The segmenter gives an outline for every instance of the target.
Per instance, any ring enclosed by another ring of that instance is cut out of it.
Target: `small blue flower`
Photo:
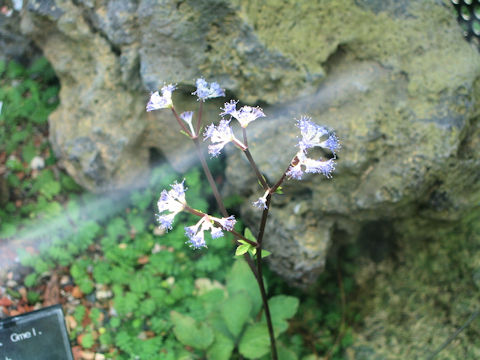
[[[184,186],[184,180],[180,183],[175,182],[175,183],[171,185],[171,190],[167,191],[163,190],[157,203],[157,207],[160,214],[157,214],[156,216],[161,228],[165,230],[171,230],[173,221],[175,216],[184,209],[186,204],[185,195],[186,189]],[[166,212],[166,214],[161,214]]]
[[[183,112],[180,116],[181,119],[189,126],[191,134],[194,136],[195,135],[195,131],[192,124],[193,111],[185,111],[187,112]]]
[[[332,178],[332,173],[335,169],[335,164],[334,159],[322,160],[317,160],[306,157],[305,151],[300,150],[297,154],[292,162],[293,163],[285,174],[289,177],[300,181],[304,173],[320,173],[328,178]],[[302,171],[302,165],[306,169]]]
[[[341,147],[335,134],[327,129],[312,122],[310,117],[302,116],[296,125],[299,127],[302,137],[298,144],[300,149],[294,158],[286,174],[288,177],[299,180],[301,179],[304,173],[320,173],[328,178],[332,177],[332,173],[335,169],[335,165],[336,151]],[[317,160],[307,157],[307,150],[314,147],[319,147],[330,150],[334,157],[333,159],[323,160]]]
[[[146,109],[147,112],[164,108],[172,108],[173,106],[172,98],[172,94],[175,89],[175,85],[170,84],[162,87],[161,91],[162,95],[161,97],[158,91],[151,94],[150,100],[147,104]]]
[[[266,203],[267,197],[269,193],[269,190],[267,190],[262,197],[260,197],[257,201],[253,202],[253,205],[258,208],[263,210],[268,208]]]
[[[255,120],[260,117],[265,117],[262,108],[256,107],[244,106],[238,110],[236,109],[236,105],[238,101],[231,100],[229,103],[225,103],[223,108],[224,112],[220,113],[221,116],[228,115],[237,119],[242,127],[245,128],[247,127],[249,123]]]
[[[216,238],[223,237],[224,235],[222,229],[221,229],[217,227],[213,227],[211,230],[211,234],[212,238]]]
[[[232,141],[240,143],[235,137],[232,129],[229,124],[231,120],[222,119],[216,127],[214,124],[209,125],[206,129],[204,133],[204,140],[210,138],[212,143],[208,147],[208,151],[211,156],[214,157],[218,156],[225,145]]]
[[[192,232],[186,230],[186,234],[189,238],[189,240],[185,243],[189,243],[190,247],[192,247],[194,249],[198,249],[202,247],[207,247],[204,237],[204,233],[202,232],[201,232],[197,234],[193,234],[189,236],[189,234]]]
[[[239,101],[232,100],[229,102],[224,104],[224,108],[220,108],[224,110],[224,112],[220,113],[220,116],[228,115],[233,116],[234,113],[236,113],[236,105],[238,102]]]
[[[214,225],[212,220],[216,220],[218,222],[219,219],[215,218],[205,215],[194,225],[185,228],[185,234],[189,239],[187,242],[192,248],[197,249],[203,247],[207,247],[204,236],[204,231],[210,231],[212,238],[218,238],[224,235],[222,230]]]
[[[225,230],[229,231],[233,230],[234,226],[236,222],[235,218],[233,215],[228,217],[227,218],[215,219]]]
[[[320,160],[316,160],[308,158],[306,158],[303,164],[304,166],[305,164],[305,172],[308,173],[321,173],[328,178],[332,178],[332,173],[335,169],[335,163],[333,159],[329,159],[324,161]]]
[[[165,230],[171,230],[173,221],[176,214],[174,213],[169,213],[171,214],[161,215],[156,214],[157,221],[160,223],[160,227],[164,229]]]
[[[225,93],[218,83],[214,82],[210,83],[210,86],[203,78],[198,78],[196,81],[197,90],[191,94],[193,95],[197,95],[199,101],[205,101],[206,99],[218,97],[225,96]]]
[[[301,179],[303,175],[303,171],[301,167],[302,164],[299,161],[295,166],[291,165],[286,173],[286,175],[290,178],[296,179],[297,180],[301,180]]]
[[[319,147],[324,148],[330,150],[333,154],[339,147],[339,143],[337,138],[334,133],[329,132],[325,127],[316,124],[312,122],[310,117],[302,116],[300,120],[297,123],[297,127],[298,126],[301,132],[302,138],[299,142],[298,146],[304,151],[310,148],[315,147]]]

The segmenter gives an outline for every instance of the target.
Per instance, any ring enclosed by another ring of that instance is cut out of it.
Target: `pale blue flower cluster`
[[[239,102],[232,99],[229,103],[224,104],[223,112],[219,114],[222,116],[229,115],[234,118],[238,120],[242,128],[246,128],[250,122],[255,120],[260,117],[265,117],[265,115],[262,110],[262,109],[258,107],[244,106],[237,110],[235,105]]]
[[[197,249],[203,247],[207,247],[205,239],[205,232],[210,230],[211,237],[215,239],[224,236],[223,232],[221,228],[217,226],[215,226],[215,222],[220,224],[225,230],[229,231],[233,230],[233,227],[236,221],[233,215],[229,217],[220,219],[207,215],[205,215],[194,225],[185,228],[185,234],[189,239],[187,242],[192,248]]]
[[[268,208],[266,203],[268,194],[269,194],[269,190],[265,192],[263,196],[258,199],[257,201],[253,202],[253,205],[258,208],[263,210]]]
[[[234,135],[233,131],[230,125],[230,120],[222,119],[216,127],[212,122],[206,129],[204,133],[204,141],[210,137],[211,143],[208,147],[208,151],[211,156],[214,157],[218,156],[225,145],[232,141],[234,141],[239,144],[241,143]]]
[[[310,117],[306,116],[302,116],[300,120],[297,122],[297,126],[299,127],[302,137],[298,145],[302,150],[306,150],[313,147],[321,147],[330,150],[334,154],[339,147],[339,143],[337,138],[334,133],[329,131],[324,127],[316,124],[312,122]]]
[[[184,186],[184,180],[180,183],[175,182],[169,191],[163,190],[157,203],[159,214],[155,215],[162,229],[167,231],[172,229],[173,220],[178,213],[184,210],[189,211],[193,211],[188,206],[185,197],[186,188]],[[222,230],[232,231],[236,222],[234,215],[228,217],[220,218],[214,217],[206,214],[194,225],[185,227],[185,234],[189,239],[187,242],[192,248],[197,249],[202,247],[206,247],[205,236],[205,231],[210,231],[212,238],[222,237],[224,234]],[[198,214],[198,211],[194,213]]]
[[[184,180],[180,183],[175,183],[171,185],[171,190],[167,191],[163,190],[157,203],[159,214],[156,215],[161,228],[168,231],[172,229],[172,224],[174,219],[176,215],[184,209],[186,204],[185,195],[186,188],[184,186]]]
[[[148,103],[147,102],[146,111],[148,112],[164,108],[172,108],[173,106],[172,98],[172,94],[176,87],[175,85],[170,84],[162,87],[161,91],[162,95],[160,96],[159,92],[157,91],[152,94]]]
[[[307,116],[302,116],[296,124],[300,130],[301,138],[297,145],[299,149],[285,174],[289,178],[300,180],[305,173],[320,173],[329,178],[335,169],[336,151],[341,147],[335,134],[324,127],[316,124]],[[226,145],[231,142],[244,151],[248,151],[247,146],[236,138],[230,123],[233,117],[239,122],[240,126],[244,129],[253,121],[266,115],[260,107],[243,106],[237,110],[238,101],[232,100],[225,103],[220,114],[222,118],[217,125],[211,124],[204,130],[204,140],[210,139],[211,143],[207,146],[209,154],[213,157],[218,156]],[[189,239],[188,243],[194,248],[206,247],[204,235],[205,231],[210,231],[212,238],[223,236],[222,228],[228,231],[232,231],[235,220],[233,216],[220,219],[205,214],[197,224],[185,228],[185,232]],[[171,191],[162,191],[158,204],[160,215],[156,215],[162,229],[171,230],[174,217],[187,206],[185,200],[185,189],[182,184],[173,183]],[[173,108],[172,93],[176,89],[175,85],[170,84],[162,87],[161,94],[157,91],[152,94],[146,108],[149,111],[165,108]],[[198,101],[225,96],[225,92],[216,81],[209,83],[204,79],[200,78],[196,80],[196,91],[191,94],[198,96]],[[316,147],[328,150],[334,155],[332,159],[313,159],[307,156],[308,150]],[[178,117],[174,111],[175,115],[187,124],[192,138],[196,138],[197,134],[192,123],[193,111],[185,111]],[[253,205],[261,209],[267,209],[267,198],[270,193],[270,188]]]
[[[334,161],[336,153],[340,146],[337,138],[334,133],[329,131],[324,127],[318,125],[312,122],[310,117],[302,116],[296,125],[299,127],[302,137],[297,145],[300,149],[286,174],[288,176],[297,180],[301,179],[304,173],[321,173],[327,177],[331,177],[331,173],[335,170],[335,163]],[[326,149],[332,152],[334,158],[326,160],[317,160],[307,157],[307,150],[314,147],[318,147]]]
[[[196,84],[197,88],[195,92],[192,93],[192,95],[196,95],[198,97],[197,101],[204,101],[207,99],[212,98],[221,97],[225,96],[225,91],[221,88],[219,84],[215,82],[209,83],[202,78],[196,79]]]

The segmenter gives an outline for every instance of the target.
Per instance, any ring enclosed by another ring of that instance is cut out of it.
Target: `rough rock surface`
[[[429,264],[444,264],[453,251],[449,244],[456,238],[436,233],[441,224],[443,233],[454,234],[458,221],[480,204],[480,123],[478,119],[480,56],[463,39],[449,3],[436,0],[401,1],[387,0],[314,1],[132,0],[26,1],[21,28],[38,43],[56,70],[62,85],[60,106],[50,119],[52,141],[56,152],[74,178],[88,189],[98,191],[138,181],[139,173],[148,169],[149,149],[158,148],[179,170],[190,165],[183,155],[192,151],[187,141],[178,133],[167,110],[146,115],[144,108],[149,92],[171,81],[179,85],[174,101],[182,111],[192,109],[192,102],[186,97],[193,89],[194,79],[201,75],[220,82],[229,95],[251,105],[262,104],[268,117],[248,126],[252,153],[271,184],[281,175],[294,154],[298,133],[293,120],[305,114],[336,130],[343,146],[333,180],[317,175],[285,183],[282,196],[275,196],[267,230],[266,247],[273,252],[270,266],[296,286],[308,286],[322,269],[331,245],[341,241],[372,247],[357,281],[372,289],[367,330],[359,337],[367,342],[377,339],[375,346],[358,348],[354,359],[394,359],[415,358],[419,352],[409,350],[407,333],[415,323],[413,317],[404,322],[393,320],[404,333],[396,334],[382,323],[405,316],[392,310],[407,303],[410,310],[426,298],[436,297],[442,289],[461,298],[470,297],[471,285],[444,288],[446,282],[456,282],[455,276],[468,276],[475,270],[469,266],[454,274],[452,264],[430,270],[453,273],[410,302],[415,282],[404,288],[402,277],[414,279],[416,273]],[[241,210],[248,225],[261,215],[249,205],[262,194],[253,178],[248,178],[248,163],[234,151],[227,159],[227,193],[240,192],[250,199]],[[446,309],[452,299],[425,302],[433,309],[414,330],[425,335],[449,321],[449,327],[430,343],[435,345],[461,323],[462,316],[449,318]],[[207,103],[206,115],[215,117],[222,101]],[[471,264],[477,264],[478,256],[471,248],[462,255],[477,257]],[[475,353],[465,356],[453,351],[453,358],[476,358]],[[397,352],[389,353],[391,343],[402,344]],[[392,244],[397,244],[398,256],[392,260]],[[373,286],[364,280],[379,275]],[[471,276],[478,282],[478,269]],[[425,276],[425,284],[436,277]],[[456,235],[466,237],[466,229]],[[427,316],[442,315],[430,321]],[[419,255],[418,263],[410,258]],[[462,248],[468,247],[462,237]]]
[[[20,28],[20,12],[19,4],[15,7],[7,1],[0,3],[0,60],[5,61],[14,59],[23,63],[28,63],[39,54],[39,50],[30,39],[23,35]]]
[[[156,148],[181,170],[190,164],[183,156],[192,149],[175,127],[167,110],[146,114],[144,108],[149,91],[171,81],[180,84],[174,103],[182,110],[192,106],[185,95],[192,91],[194,79],[201,75],[218,81],[234,96],[246,103],[262,102],[268,117],[249,126],[252,152],[268,179],[274,181],[285,168],[295,152],[296,132],[293,119],[305,113],[336,130],[343,145],[334,179],[326,180],[318,176],[308,177],[302,182],[287,182],[284,196],[276,200],[270,229],[276,236],[265,241],[278,256],[272,258],[272,267],[295,284],[308,284],[322,268],[334,228],[341,228],[355,237],[364,224],[381,216],[394,219],[419,216],[454,221],[476,204],[471,194],[478,194],[479,157],[478,144],[468,140],[479,124],[472,120],[476,114],[480,57],[463,39],[450,9],[438,1],[386,1],[360,0],[343,3],[329,1],[316,4],[310,1],[278,2],[145,0],[139,1],[46,1],[30,0],[24,4],[22,29],[37,42],[53,65],[61,81],[61,105],[50,119],[52,143],[57,154],[78,182],[91,190],[99,191],[140,181],[138,174],[148,169],[149,149]],[[230,157],[228,168],[230,186],[254,198],[260,195],[243,180],[247,164],[237,156]],[[206,114],[216,117],[221,101],[207,105]],[[243,213],[249,220],[259,215],[246,205]],[[291,211],[305,220],[305,228],[299,229]]]
[[[311,14],[325,14],[315,25],[308,13],[302,22],[312,33],[330,34],[330,39],[319,42],[330,48],[318,47],[320,53],[324,51],[322,66],[326,69],[327,77],[316,93],[296,98],[284,105],[264,109],[269,117],[248,127],[251,134],[250,146],[254,157],[271,183],[275,183],[294,155],[298,132],[293,119],[307,113],[316,121],[336,130],[343,147],[339,154],[337,169],[332,180],[317,175],[305,177],[304,181],[290,181],[285,184],[283,196],[277,198],[267,233],[276,235],[266,238],[266,246],[273,250],[272,267],[297,285],[307,284],[322,267],[324,256],[335,230],[345,231],[355,239],[363,227],[381,218],[395,220],[420,216],[435,221],[454,221],[479,204],[480,148],[474,134],[478,134],[479,125],[477,120],[479,55],[463,41],[448,10],[435,3],[404,3],[390,2],[358,1],[359,7],[353,7],[346,13],[332,4],[311,10]],[[228,159],[227,178],[236,190],[241,189],[253,200],[261,195],[260,189],[246,186],[241,175],[248,171],[248,163],[237,154]],[[278,39],[282,28],[289,24],[289,15],[277,9],[276,14],[286,20],[276,28],[265,24],[271,13],[264,13],[253,25],[259,37]],[[311,232],[287,225],[295,212],[319,233],[312,248]],[[243,215],[250,220],[261,215],[247,204],[243,208]],[[252,5],[248,18],[261,9]],[[273,41],[272,47],[283,46]]]

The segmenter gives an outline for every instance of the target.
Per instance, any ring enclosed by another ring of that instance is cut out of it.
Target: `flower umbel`
[[[336,152],[340,147],[338,140],[335,134],[327,129],[312,122],[310,117],[302,116],[296,125],[299,127],[302,137],[298,144],[300,149],[293,159],[289,168],[286,174],[288,177],[300,180],[304,173],[320,173],[329,178],[335,169],[335,164]],[[331,159],[323,160],[321,159],[317,160],[307,157],[307,150],[314,147],[318,147],[329,150],[335,156]]]
[[[291,164],[289,169],[286,174],[288,177],[293,178],[300,181],[304,173],[321,173],[328,178],[332,177],[332,173],[335,169],[335,164],[334,159],[322,160],[317,160],[308,158],[303,150],[300,150],[294,158]],[[306,169],[302,171],[302,165]]]
[[[197,95],[198,99],[196,100],[201,101],[199,100],[205,101],[206,99],[218,97],[225,96],[225,91],[221,88],[219,84],[215,82],[211,82],[210,84],[202,78],[196,79],[196,84],[197,88],[195,92],[192,93],[192,95]]]
[[[297,123],[297,127],[298,126],[301,132],[302,138],[299,142],[298,146],[303,150],[306,150],[313,147],[319,147],[324,148],[330,150],[334,155],[339,146],[338,140],[334,133],[330,132],[324,127],[316,124],[312,122],[310,117],[302,116],[300,120]]]
[[[148,103],[147,102],[146,111],[148,112],[164,108],[172,108],[173,106],[172,98],[172,94],[176,87],[172,84],[162,86],[161,92],[163,93],[161,97],[158,91],[157,91],[152,94]]]
[[[160,224],[160,227],[165,230],[169,230],[172,229],[172,224],[175,216],[184,209],[186,204],[185,195],[186,188],[184,188],[184,180],[180,183],[175,182],[175,183],[171,185],[171,189],[169,191],[163,190],[157,203],[159,214],[156,214],[157,219]]]
[[[233,131],[230,125],[230,120],[222,119],[217,126],[210,124],[206,129],[204,133],[204,140],[210,138],[212,143],[208,147],[208,151],[211,156],[214,157],[218,156],[225,145],[232,141],[238,146],[242,148],[246,148],[234,135]]]
[[[236,222],[235,218],[233,215],[226,218],[225,217],[220,219],[214,218],[222,227],[224,230],[229,231],[233,230],[234,226]]]
[[[235,105],[239,102],[232,100],[228,103],[225,103],[223,108],[224,112],[220,113],[221,116],[228,115],[238,120],[242,128],[246,128],[250,122],[255,120],[260,117],[266,117],[262,109],[258,107],[244,106],[237,110]]]
[[[214,221],[221,224],[227,231],[229,226],[232,230],[235,223],[235,220],[233,216],[226,218],[219,219],[205,215],[194,225],[185,228],[185,234],[190,239],[186,242],[189,243],[191,248],[197,249],[203,247],[207,247],[205,240],[205,231],[210,231],[212,238],[216,238],[224,236],[222,229],[214,225]]]

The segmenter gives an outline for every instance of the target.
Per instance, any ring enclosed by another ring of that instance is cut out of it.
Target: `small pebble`
[[[37,170],[41,169],[45,167],[45,161],[42,157],[38,156],[35,156],[30,162],[30,168],[33,170]]]

